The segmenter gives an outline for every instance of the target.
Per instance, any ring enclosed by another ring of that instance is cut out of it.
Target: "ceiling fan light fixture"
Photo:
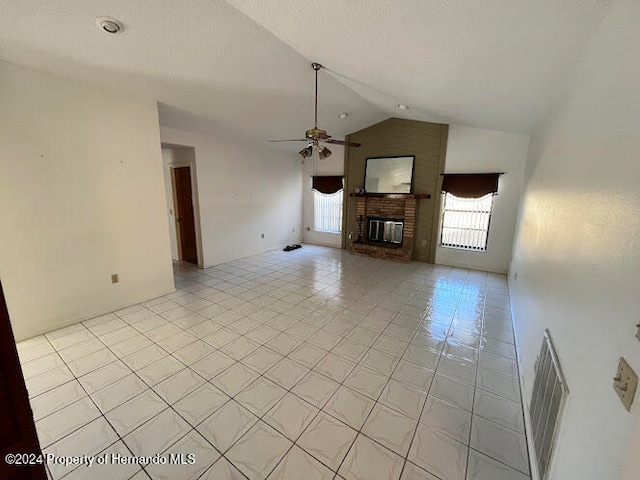
[[[303,159],[307,158],[311,156],[313,151],[312,146],[311,144],[310,144],[299,152],[299,154]]]
[[[314,127],[305,131],[305,138],[301,139],[283,140],[269,140],[269,142],[279,143],[280,142],[308,142],[308,146],[300,151],[299,155],[304,159],[312,155],[314,148],[318,150],[318,158],[327,158],[332,152],[325,147],[319,147],[319,141],[323,142],[357,148],[362,144],[345,140],[341,140],[333,139],[325,130],[318,127],[318,71],[323,68],[321,64],[315,62],[311,64],[315,74],[314,118]],[[342,112],[337,116],[341,119],[348,118],[349,112]]]
[[[318,149],[318,155],[320,159],[324,159],[330,156],[332,153],[328,148],[323,146],[319,146]]]

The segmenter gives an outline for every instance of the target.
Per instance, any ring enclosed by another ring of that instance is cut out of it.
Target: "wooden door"
[[[0,285],[0,480],[46,480],[47,476],[36,432],[27,392],[19,361],[1,283]],[[9,465],[5,457],[10,454],[20,454],[13,458],[21,460],[22,466],[16,460],[13,465]],[[32,465],[23,465],[30,460],[34,461]]]
[[[187,166],[185,167],[178,167],[173,169],[173,178],[175,198],[176,221],[179,247],[180,259],[197,264],[197,252],[195,226],[191,177],[191,168]]]

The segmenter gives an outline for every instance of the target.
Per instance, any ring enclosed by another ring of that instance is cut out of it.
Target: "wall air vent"
[[[569,392],[561,370],[549,331],[545,329],[541,351],[535,366],[535,376],[530,406],[531,431],[539,477],[542,480],[547,480],[554,446],[566,398]]]

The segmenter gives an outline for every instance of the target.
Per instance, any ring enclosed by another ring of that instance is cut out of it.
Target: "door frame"
[[[196,241],[197,265],[200,268],[204,268],[204,257],[202,245],[202,233],[197,176],[197,169],[196,150],[194,146],[182,144],[178,144],[162,142],[161,149],[170,149],[176,151],[184,151],[189,150],[191,158],[187,161],[180,161],[173,163],[164,165],[164,167],[168,167],[171,180],[171,188],[174,216],[173,221],[176,222],[176,195],[173,169],[181,167],[190,167],[192,195]],[[178,251],[180,255],[180,241],[178,237]],[[178,226],[176,225],[176,233],[178,233]]]
[[[196,207],[197,199],[194,190],[194,181],[193,168],[190,162],[184,162],[169,165],[171,176],[172,193],[173,201],[174,221],[176,232],[176,237],[178,249],[178,254],[182,262],[183,258],[183,254],[181,240],[180,230],[182,226],[178,219],[178,208],[175,170],[179,168],[189,168],[189,172],[191,180],[191,191],[193,212],[194,230],[196,245],[196,256],[198,266],[201,266],[201,261],[200,246],[198,241],[197,226],[198,220],[196,214]]]
[[[6,397],[2,403],[11,410],[2,413],[8,420],[2,420],[3,428],[8,427],[5,423],[13,425],[13,442],[3,446],[0,452],[0,479],[14,479],[47,480],[47,474],[45,466],[46,462],[29,464],[25,459],[21,464],[7,463],[5,455],[12,454],[31,455],[35,458],[41,458],[42,454],[38,439],[28,394],[17,350],[17,346],[13,333],[7,304],[1,282],[0,285],[0,335],[4,341],[0,350],[0,373],[2,377],[2,395]]]

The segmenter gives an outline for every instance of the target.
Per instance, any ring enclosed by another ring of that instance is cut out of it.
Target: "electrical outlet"
[[[613,386],[621,401],[626,410],[629,411],[633,402],[638,382],[638,378],[636,374],[623,357],[620,357],[619,365],[618,366],[615,377],[613,379]]]
[[[310,231],[311,230],[310,227],[306,227],[306,231]]]
[[[119,278],[118,274],[112,274],[111,277],[111,283],[114,284],[115,284],[119,282]]]
[[[640,341],[640,323],[638,323],[634,326],[636,326],[636,331],[635,335],[636,339]]]
[[[262,240],[263,239],[265,238],[265,234],[263,232],[261,235]]]
[[[426,240],[422,240],[421,242],[421,246],[425,246],[427,245],[427,241]]]

